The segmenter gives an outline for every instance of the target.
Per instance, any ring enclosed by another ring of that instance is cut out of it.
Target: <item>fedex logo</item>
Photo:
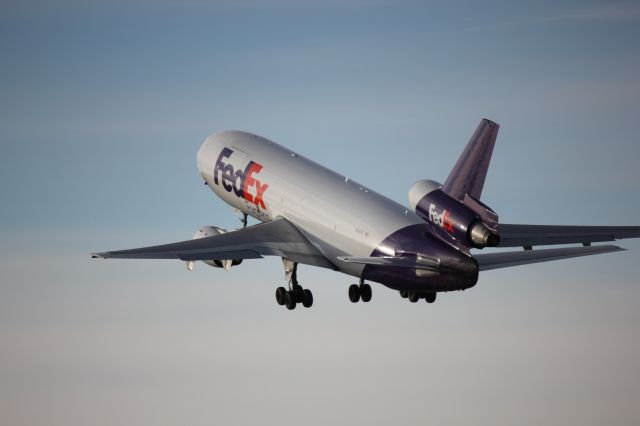
[[[431,203],[429,207],[429,220],[433,223],[439,226],[447,231],[447,232],[452,233],[454,232],[454,223],[450,216],[450,213],[446,209],[441,212],[443,213],[438,213],[437,208],[435,204]]]
[[[228,192],[232,191],[239,197],[264,209],[266,208],[263,198],[263,195],[269,185],[263,183],[253,176],[257,174],[262,170],[263,166],[251,160],[244,169],[234,170],[233,165],[225,163],[225,159],[227,159],[232,155],[234,151],[225,147],[221,152],[216,162],[214,170],[214,184],[220,185],[219,176],[222,182],[222,187]],[[248,190],[255,186],[255,195],[252,195]]]

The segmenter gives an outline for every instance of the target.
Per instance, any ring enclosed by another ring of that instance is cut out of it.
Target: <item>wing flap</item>
[[[333,269],[336,267],[317,249],[308,240],[295,226],[282,217],[273,221],[213,236],[167,244],[132,249],[91,253],[92,258],[147,259],[177,259],[186,261],[203,260],[256,259],[265,256],[278,256],[287,258],[296,262]]]
[[[498,247],[530,247],[538,245],[570,244],[577,243],[586,244],[596,242],[614,241],[620,239],[640,237],[640,226],[579,226],[545,225],[501,224],[498,227],[501,241]]]
[[[626,250],[620,247],[612,245],[605,245],[603,246],[575,247],[537,250],[528,250],[513,252],[492,253],[486,254],[479,254],[474,256],[478,264],[480,271],[484,271],[508,267],[551,261],[577,257],[621,251]]]
[[[258,259],[263,257],[258,251],[250,249],[245,249],[243,250],[213,251],[209,251],[193,253],[181,253],[177,254],[177,258],[184,261],[207,260],[217,260],[240,259]]]

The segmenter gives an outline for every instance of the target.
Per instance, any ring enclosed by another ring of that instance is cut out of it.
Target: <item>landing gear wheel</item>
[[[400,296],[403,298],[408,298],[408,291],[404,290],[403,290],[401,291],[400,292]]]
[[[285,304],[285,299],[286,289],[283,287],[278,287],[276,290],[276,300],[279,306],[280,304],[281,306]]]
[[[297,280],[297,269],[298,263],[283,257],[282,259],[285,273],[285,279],[288,283],[288,291],[283,286],[276,289],[276,299],[279,305],[285,305],[288,310],[293,310],[299,302],[306,308],[313,306],[313,296],[311,291],[302,287]]]
[[[429,293],[425,294],[424,298],[427,303],[434,303],[436,299],[436,294],[435,292],[433,293]]]
[[[353,284],[349,287],[348,294],[349,298],[352,303],[356,303],[359,301],[361,296],[360,292],[360,288],[357,284]]]
[[[285,303],[287,310],[291,310],[295,309],[296,305],[295,295],[290,291],[287,291],[285,295]]]
[[[408,298],[411,303],[415,303],[420,299],[419,295],[415,292],[409,292],[408,297]]]
[[[370,301],[372,297],[372,290],[370,285],[366,284],[361,284],[359,289],[360,291],[361,300],[366,303]]]
[[[313,297],[312,292],[308,289],[304,289],[303,293],[304,295],[302,302],[303,306],[306,308],[312,307],[313,303]]]

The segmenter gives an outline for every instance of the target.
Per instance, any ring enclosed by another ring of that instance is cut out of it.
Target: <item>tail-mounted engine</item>
[[[453,239],[469,247],[480,248],[497,246],[500,240],[497,230],[497,221],[494,223],[489,219],[482,220],[488,217],[487,212],[493,213],[496,219],[498,218],[489,208],[483,205],[478,200],[470,199],[475,207],[480,206],[484,209],[481,216],[466,204],[455,199],[445,193],[438,182],[427,180],[422,180],[414,184],[409,193],[409,201],[416,214],[424,220],[440,228]]]
[[[203,226],[197,230],[192,239],[198,239],[212,236],[222,234],[227,232],[227,230],[213,226]],[[204,263],[213,267],[220,268],[225,268],[223,269],[228,270],[233,266],[239,265],[242,261],[242,259],[231,259],[227,260],[203,260]],[[187,261],[187,268],[192,271],[194,264],[193,261]]]

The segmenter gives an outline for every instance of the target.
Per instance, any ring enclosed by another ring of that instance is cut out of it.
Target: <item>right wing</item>
[[[480,254],[474,255],[479,267],[480,271],[530,264],[563,259],[591,255],[620,251],[624,251],[625,249],[612,245],[606,245],[602,246],[598,246],[576,247],[538,250],[528,250],[512,252],[507,252]]]
[[[640,226],[578,226],[544,225],[500,224],[498,228],[500,239],[500,243],[497,247],[523,247],[528,248],[539,245],[569,244],[580,243],[587,245],[594,242],[614,241],[618,239],[632,238],[636,238],[640,237]]]
[[[249,259],[261,258],[265,256],[277,256],[289,259],[294,262],[333,269],[337,268],[315,248],[296,227],[284,218],[280,218],[272,221],[225,233],[208,237],[167,244],[124,250],[90,253],[93,258],[163,259],[177,259],[185,261],[206,260]]]

